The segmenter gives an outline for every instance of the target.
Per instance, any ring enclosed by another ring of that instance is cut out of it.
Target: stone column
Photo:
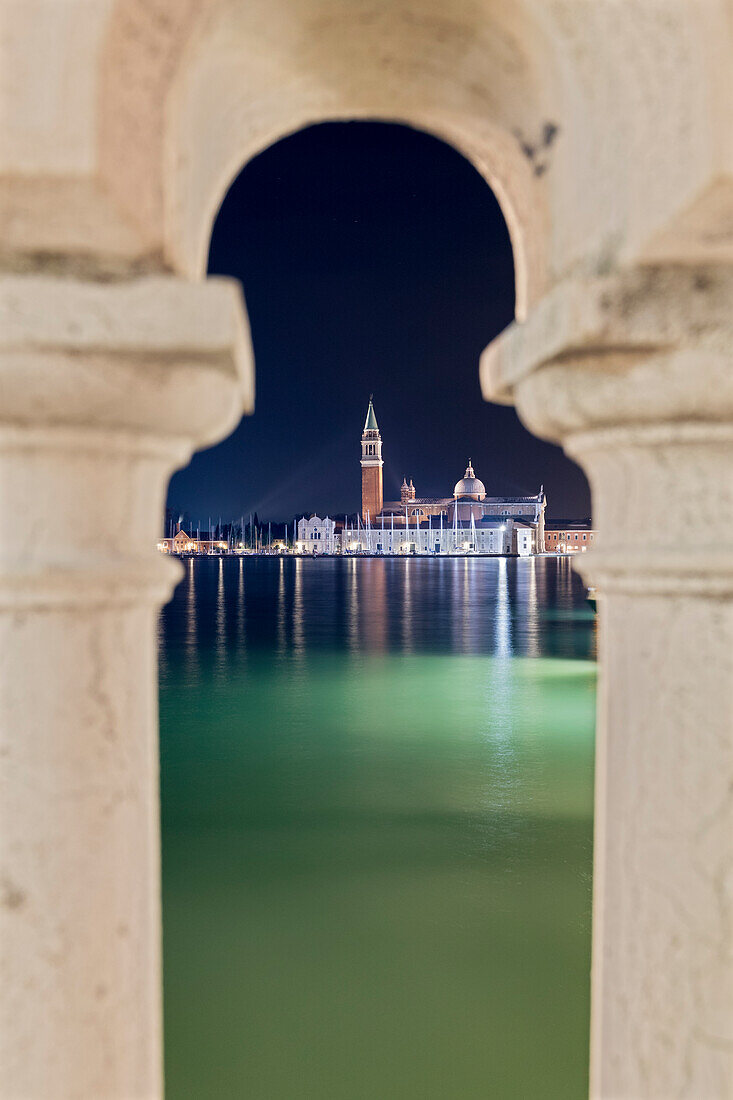
[[[155,615],[179,575],[178,567],[157,552],[168,476],[199,446],[214,442],[235,425],[251,392],[249,346],[237,289],[223,280],[196,285],[165,278],[102,284],[31,276],[0,279],[0,646],[0,983],[0,1091],[9,1098],[148,1100],[162,1094],[157,711]]]
[[[597,730],[590,1093],[596,1100],[721,1100],[733,1095],[733,598],[733,275],[730,267],[679,267],[639,269],[596,281],[558,287],[526,325],[510,330],[486,351],[481,368],[487,393],[511,394],[521,416],[535,433],[560,442],[589,475],[598,547],[575,561],[585,580],[599,587],[600,659]]]

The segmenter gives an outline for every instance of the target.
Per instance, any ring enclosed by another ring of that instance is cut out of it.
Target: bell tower
[[[373,406],[371,395],[361,441],[362,495],[362,517],[366,522],[367,516],[373,521],[381,513],[383,506],[383,475],[382,442]]]

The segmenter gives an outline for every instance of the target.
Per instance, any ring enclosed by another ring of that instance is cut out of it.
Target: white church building
[[[527,496],[488,496],[484,484],[476,475],[470,457],[464,473],[454,486],[452,495],[440,497],[418,497],[412,479],[403,478],[399,501],[383,501],[383,472],[382,439],[371,397],[361,440],[362,502],[361,513],[355,524],[345,529],[342,541],[343,552],[379,554],[412,553],[424,554],[467,553],[527,556],[543,552],[545,515],[547,503],[543,485],[538,493]]]
[[[335,522],[327,516],[322,519],[314,514],[309,518],[303,517],[298,521],[296,550],[301,553],[316,554],[332,554],[337,551],[338,541]]]

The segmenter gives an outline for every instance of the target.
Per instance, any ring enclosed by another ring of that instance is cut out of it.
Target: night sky
[[[590,514],[589,493],[583,473],[556,448],[533,438],[520,424],[513,410],[485,403],[479,391],[478,362],[483,347],[513,319],[514,279],[510,241],[499,206],[484,180],[458,152],[431,136],[390,123],[322,123],[284,139],[250,162],[232,184],[214,224],[208,271],[234,276],[243,283],[252,331],[256,365],[256,409],[225,442],[199,455],[171,481],[169,506],[205,524],[208,516],[227,519],[257,511],[260,520],[287,520],[296,514],[356,511],[360,503],[360,436],[371,392],[383,440],[385,499],[398,498],[403,475],[413,479],[418,496],[449,496],[470,457],[489,495],[534,494],[544,482],[550,517],[581,518]]]

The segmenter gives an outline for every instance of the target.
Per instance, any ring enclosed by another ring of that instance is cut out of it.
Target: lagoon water
[[[567,559],[210,559],[186,560],[185,577],[160,619],[165,1025],[168,1100],[475,1100],[581,1100],[587,1093],[595,648],[595,616]]]

